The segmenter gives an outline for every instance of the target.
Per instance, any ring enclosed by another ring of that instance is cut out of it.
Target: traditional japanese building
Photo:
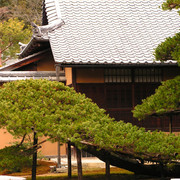
[[[160,8],[162,1],[158,0],[145,1],[143,0],[72,0],[44,0],[43,5],[43,15],[42,26],[33,25],[33,35],[31,40],[27,45],[21,44],[21,51],[19,55],[19,61],[11,65],[0,68],[0,81],[15,80],[14,76],[19,77],[22,72],[21,77],[35,77],[33,78],[47,77],[51,80],[63,81],[69,86],[73,86],[76,91],[84,93],[101,107],[106,109],[109,114],[117,120],[123,120],[152,130],[157,129],[168,131],[169,127],[167,118],[150,118],[139,122],[133,118],[132,111],[135,106],[141,102],[141,100],[154,93],[156,88],[160,85],[161,81],[170,79],[180,74],[180,70],[176,62],[170,59],[166,62],[154,61],[154,48],[168,37],[173,36],[179,31],[179,23],[177,23],[180,18],[176,10],[170,12],[164,11]],[[180,131],[180,116],[176,115],[173,120],[173,131]],[[26,70],[27,75],[30,70],[29,76],[24,74]]]
[[[180,18],[176,11],[167,12],[158,7],[162,5],[162,0],[155,0],[148,2],[141,0],[134,1],[134,0],[127,1],[121,0],[116,1],[112,0],[86,0],[82,1],[74,0],[45,0],[43,6],[43,26],[35,26],[34,31],[34,36],[40,38],[44,36],[48,36],[49,41],[58,73],[58,67],[64,70],[67,81],[67,85],[73,86],[79,92],[85,93],[89,97],[101,107],[106,109],[109,114],[117,120],[123,120],[152,130],[157,129],[168,131],[168,119],[164,118],[150,118],[140,122],[134,119],[131,112],[134,107],[141,102],[141,100],[154,93],[155,89],[160,85],[160,82],[174,77],[180,73],[179,69],[176,62],[171,60],[164,62],[154,61],[154,49],[166,38],[173,35],[179,31],[179,26],[177,22]],[[175,116],[173,122],[173,129],[178,132],[180,125],[179,116]]]

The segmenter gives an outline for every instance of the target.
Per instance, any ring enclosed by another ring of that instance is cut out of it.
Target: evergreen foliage
[[[124,123],[123,121],[117,122],[106,114],[104,110],[100,108],[83,94],[77,93],[71,88],[65,86],[61,83],[44,80],[24,80],[4,84],[4,85],[0,90],[0,123],[1,127],[6,127],[11,134],[17,137],[32,133],[32,128],[37,132],[37,136],[45,136],[57,139],[60,138],[61,142],[65,142],[70,141],[74,143],[80,148],[84,148],[81,144],[82,141],[97,145],[100,149],[103,148],[112,151],[116,151],[130,155],[134,157],[157,161],[164,160],[164,162],[168,162],[172,159],[179,158],[174,156],[174,153],[180,153],[180,136],[175,136],[174,134],[166,135],[165,133],[153,132],[145,132],[145,128],[139,128],[129,123]],[[161,155],[161,159],[157,159],[157,155]]]
[[[141,105],[137,105],[134,110],[132,115],[140,120],[145,118],[146,117],[155,113],[156,114],[162,114],[176,110],[180,110],[180,76],[177,76],[176,78],[162,82],[162,85],[157,88],[159,89],[156,89],[155,94],[143,100]]]
[[[163,82],[161,86],[156,90],[155,94],[142,101],[142,104],[136,106],[134,111],[133,112],[134,117],[138,118],[139,120],[143,119],[148,116],[154,114],[166,114],[164,113],[175,111],[180,109],[180,76],[179,76],[174,79]],[[156,60],[164,61],[169,60],[173,60],[177,61],[180,66],[180,33],[178,33],[173,37],[166,38],[166,40],[160,44],[158,46],[155,50],[154,56],[155,55]],[[180,7],[180,0],[165,0],[167,1],[162,4],[162,9],[165,10],[179,9]]]
[[[23,167],[30,167],[31,165],[31,160],[30,153],[26,149],[26,147],[22,146],[21,147],[15,146],[10,146],[8,147],[3,148],[5,149],[0,149],[0,171],[6,171],[6,173],[19,172],[21,171]]]
[[[163,61],[170,60],[176,60],[180,66],[180,33],[178,33],[174,35],[176,36],[166,38],[166,40],[160,44],[158,46],[155,50],[155,53],[154,53],[156,61],[157,60]],[[179,9],[180,7],[180,0],[166,0],[162,5],[162,9],[165,10]],[[178,11],[179,13],[180,15],[180,11]]]
[[[155,55],[154,53],[156,60],[158,60],[162,61],[171,60],[177,60],[177,61],[180,65],[180,33],[177,33],[176,35],[172,37],[166,38],[166,40],[160,44],[158,46],[155,50]]]
[[[167,1],[163,2],[162,7],[163,10],[167,10],[178,9],[180,8],[180,0],[165,0]]]
[[[6,60],[4,59],[11,57],[16,57],[16,53],[19,52],[19,47],[18,43],[21,41],[25,43],[25,42],[29,41],[29,39],[31,35],[31,30],[28,26],[28,28],[25,28],[25,26],[24,22],[19,20],[16,18],[14,19],[9,19],[8,21],[0,22],[0,50],[2,54],[2,59]]]

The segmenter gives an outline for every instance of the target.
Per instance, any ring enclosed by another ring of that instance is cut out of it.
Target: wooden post
[[[61,163],[60,150],[60,141],[58,138],[58,144],[57,142],[58,146],[57,144],[58,148],[57,146],[58,154],[57,153],[58,158],[57,159],[58,163],[57,167],[60,168],[61,168]],[[60,79],[60,66],[56,65],[56,81],[58,81],[59,83]]]
[[[60,81],[60,66],[56,65],[56,81]]]
[[[0,51],[0,68],[2,65],[2,59],[1,48]]]
[[[164,167],[162,162],[160,162],[160,166],[161,174],[161,179],[163,180],[165,176],[164,175]]]
[[[106,162],[106,178],[109,179],[110,177],[110,164],[108,160]]]
[[[36,180],[36,174],[37,160],[37,147],[36,146],[38,142],[38,138],[36,136],[36,132],[34,132],[34,136],[33,147],[34,145],[33,150],[33,156],[32,171],[32,180]]]
[[[71,145],[69,141],[68,143],[67,153],[68,157],[68,178],[71,178],[72,176],[72,172],[71,159]]]
[[[60,140],[58,138],[58,166],[57,164],[58,168],[61,168],[61,159],[60,146]]]
[[[78,180],[82,180],[82,168],[81,155],[81,151],[77,148],[76,147],[77,159],[78,173]]]
[[[169,133],[172,133],[172,115],[170,115],[169,124]]]

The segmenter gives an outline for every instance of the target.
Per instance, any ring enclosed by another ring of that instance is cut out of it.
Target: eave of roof
[[[29,64],[33,62],[35,62],[42,59],[42,55],[46,54],[46,53],[50,52],[50,49],[45,49],[45,50],[35,53],[26,57],[11,64],[4,66],[0,67],[0,71],[12,71],[21,67]]]
[[[121,61],[117,63],[118,62],[105,63],[107,62],[103,63],[99,63],[98,61],[95,63],[88,62],[86,63],[81,62],[79,63],[73,62],[69,63],[65,62],[59,63],[60,66],[69,67],[92,67],[90,66],[99,67],[118,67],[118,66],[122,67],[122,66],[124,67],[137,66],[141,67],[146,66],[164,66],[162,67],[169,66],[178,66],[178,65],[177,61],[169,60],[167,61],[154,61],[150,62],[146,61],[142,62],[134,61],[135,62],[131,61]]]
[[[25,58],[26,57],[37,53],[46,49],[50,48],[49,40],[47,39],[38,39],[34,37],[32,37],[32,39],[30,41],[22,50],[18,55],[19,55],[19,59]]]
[[[20,59],[28,56],[43,50],[49,48],[50,48],[49,40],[48,35],[48,33],[54,31],[56,29],[61,27],[64,23],[65,22],[60,19],[57,20],[50,24],[41,26],[38,26],[34,23],[32,23],[33,29],[33,35],[30,41],[27,45],[24,45],[20,48],[22,49],[20,53],[19,52],[19,57]]]

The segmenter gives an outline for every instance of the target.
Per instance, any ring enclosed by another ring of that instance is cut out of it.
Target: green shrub
[[[10,147],[5,147],[5,148],[0,150],[0,171],[6,171],[10,173],[15,172],[19,172],[21,171],[23,167],[27,167],[31,166],[31,158],[30,154],[31,154],[25,147],[21,146],[22,147],[14,146],[8,146]]]

